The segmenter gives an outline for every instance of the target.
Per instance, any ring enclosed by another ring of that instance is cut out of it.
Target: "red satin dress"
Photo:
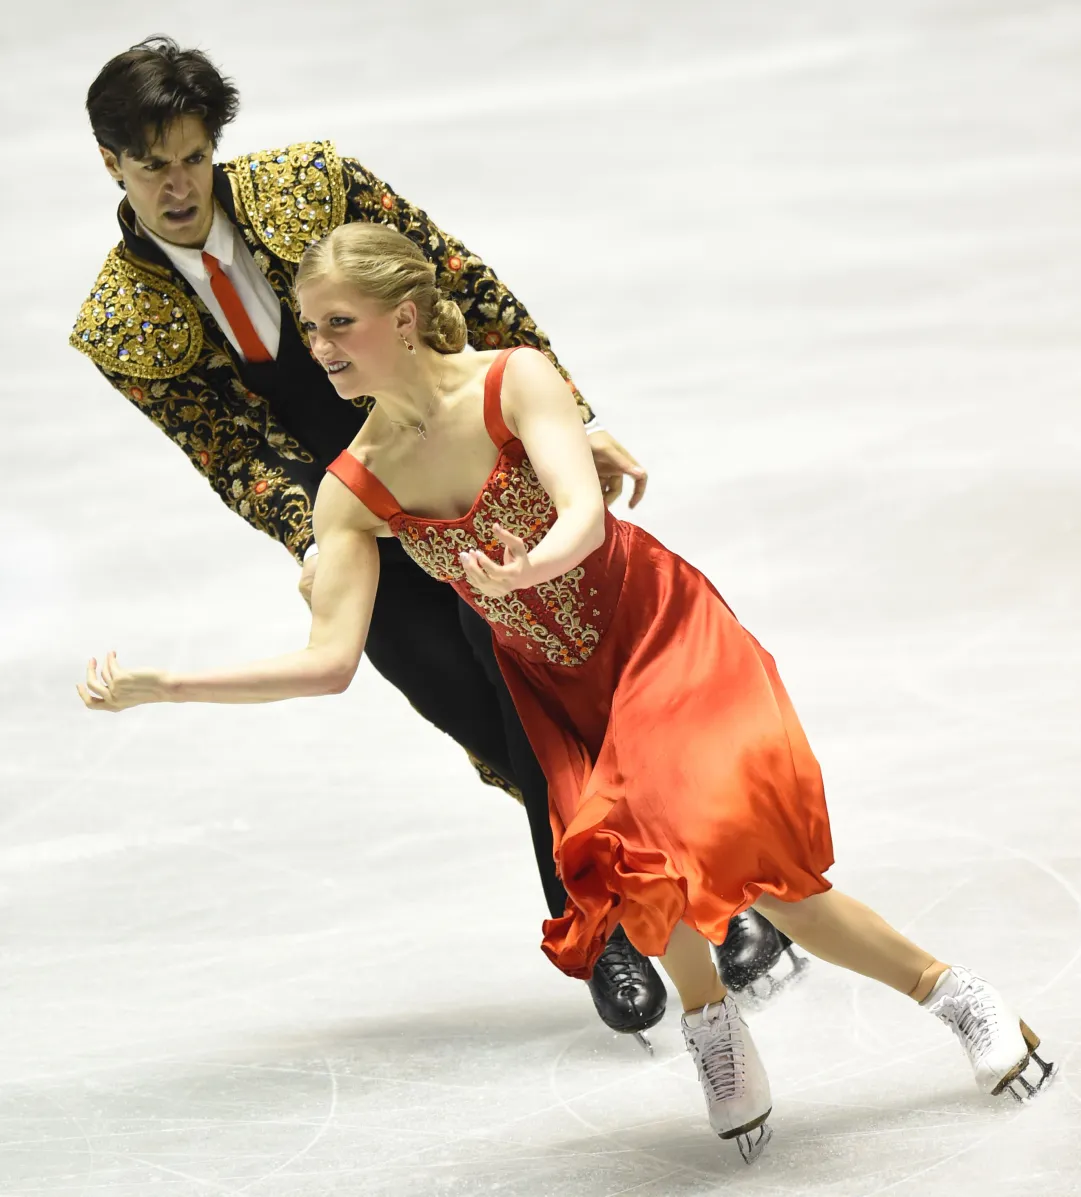
[[[787,901],[829,890],[824,873],[834,861],[821,774],[770,654],[743,628],[708,579],[646,532],[607,513],[604,544],[562,577],[497,599],[478,594],[465,579],[458,554],[474,547],[501,561],[492,523],[508,528],[532,549],[556,521],[555,507],[502,417],[500,390],[509,349],[492,364],[485,383],[484,421],[500,455],[472,509],[458,519],[443,520],[406,514],[372,472],[346,451],[328,468],[388,525],[420,567],[451,586],[492,625],[497,659],[547,781],[557,869],[569,896],[564,916],[544,922],[543,950],[563,972],[586,979],[617,923],[643,954],[663,955],[674,925],[681,919],[718,944],[724,940],[729,919],[765,892]]]

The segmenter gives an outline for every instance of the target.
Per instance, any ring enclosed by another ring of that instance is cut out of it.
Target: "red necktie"
[[[271,360],[271,355],[261,340],[234,286],[222,269],[218,259],[204,251],[201,257],[209,276],[211,289],[220,306],[245,358],[257,362]]]

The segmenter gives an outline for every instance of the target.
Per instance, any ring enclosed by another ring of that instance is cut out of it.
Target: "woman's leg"
[[[762,894],[754,908],[792,940],[817,957],[879,981],[919,1001],[930,993],[936,981],[949,967],[899,933],[867,906],[834,889],[800,901],[787,902]]]
[[[768,1078],[751,1035],[715,968],[708,940],[682,921],[674,928],[665,954],[659,960],[678,991],[685,1011],[681,1025],[686,1046],[694,1061],[703,1090],[711,1126],[722,1139],[735,1139],[746,1162],[750,1163],[760,1154],[773,1134],[767,1123],[773,1105]]]
[[[673,931],[665,955],[660,958],[660,963],[678,991],[685,1012],[699,1009],[709,1004],[724,1002],[727,991],[716,970],[708,941],[699,933],[681,921]]]
[[[797,902],[785,902],[763,894],[754,905],[760,913],[802,947],[821,958],[884,983],[924,1004],[927,1010],[951,1028],[967,1053],[979,1087],[993,1096],[1008,1090],[1021,1101],[1042,1089],[1055,1070],[1035,1053],[1040,1041],[989,983],[966,968],[946,965],[907,939],[866,906],[835,889]],[[1038,1066],[1030,1079],[1025,1075],[1032,1060]]]

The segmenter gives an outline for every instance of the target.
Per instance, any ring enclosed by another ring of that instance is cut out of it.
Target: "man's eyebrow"
[[[147,165],[166,165],[169,160],[163,159],[156,155],[151,154],[141,157],[137,157],[133,156],[135,161]],[[207,144],[203,143],[183,155],[184,160],[201,153],[204,154],[207,152]]]

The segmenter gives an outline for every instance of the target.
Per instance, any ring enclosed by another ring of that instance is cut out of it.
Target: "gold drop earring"
[[[400,336],[400,339],[409,353],[415,356],[416,352],[414,345],[403,336]]]

